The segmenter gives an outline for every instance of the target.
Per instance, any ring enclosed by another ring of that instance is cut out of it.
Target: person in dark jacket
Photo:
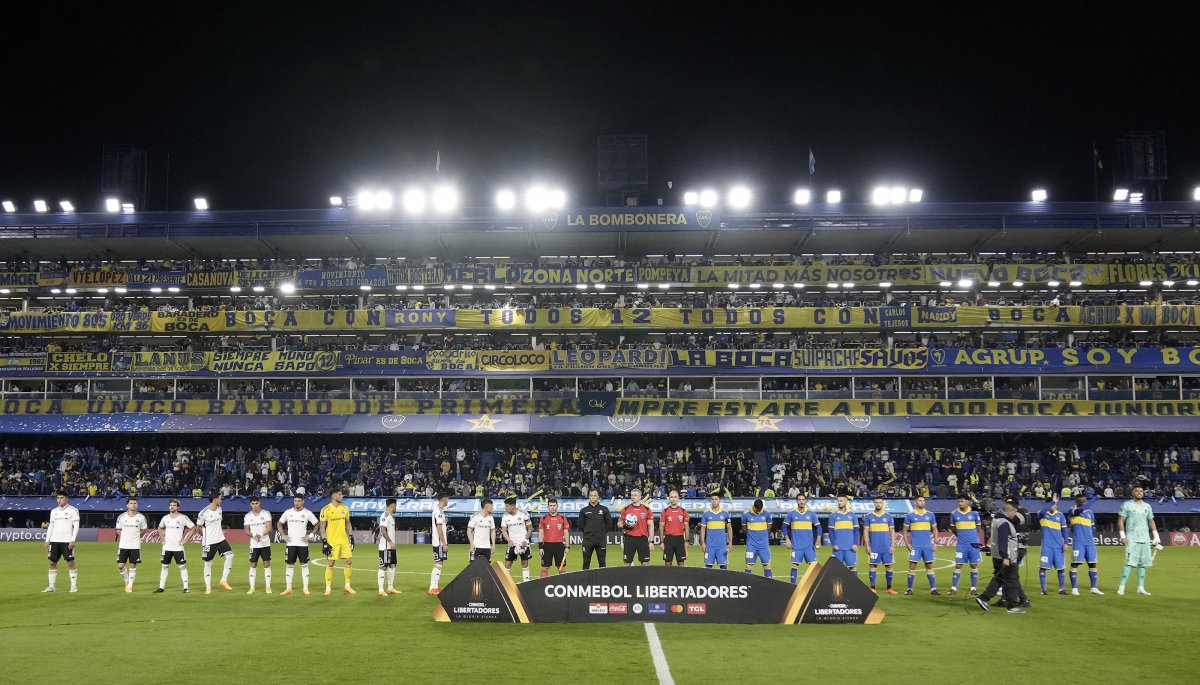
[[[580,510],[577,525],[582,534],[583,561],[582,569],[586,570],[590,568],[591,556],[595,552],[600,569],[606,567],[607,535],[612,524],[610,510],[605,506],[599,503],[600,497],[599,492],[593,488],[589,493],[589,504]]]
[[[987,588],[975,600],[984,611],[990,610],[990,600],[1002,591],[1005,605],[1009,607],[1009,613],[1026,613],[1021,601],[1019,569],[1021,545],[1018,534],[1018,526],[1024,523],[1019,510],[1019,501],[1014,498],[1005,500],[1002,514],[997,514],[992,520],[990,534],[990,549],[994,570],[994,575]]]

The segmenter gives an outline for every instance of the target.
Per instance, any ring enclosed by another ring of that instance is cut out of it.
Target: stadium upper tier
[[[0,245],[11,253],[80,259],[100,254],[119,254],[127,258],[239,257],[265,253],[286,257],[345,254],[349,241],[366,254],[475,255],[482,245],[501,255],[572,254],[710,254],[728,244],[752,239],[755,253],[808,252],[878,254],[900,251],[1056,251],[1065,249],[1096,252],[1186,249],[1200,224],[1200,210],[1196,202],[1136,203],[1062,203],[1040,202],[953,204],[924,203],[903,207],[817,203],[808,206],[765,207],[748,210],[683,206],[565,208],[535,213],[465,208],[449,216],[407,214],[402,210],[366,212],[350,207],[313,210],[140,212],[125,214],[56,213],[0,214]]]

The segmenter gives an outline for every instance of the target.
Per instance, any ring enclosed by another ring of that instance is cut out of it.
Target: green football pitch
[[[359,682],[385,680],[523,682],[537,681],[656,682],[656,672],[643,625],[516,625],[435,623],[430,613],[437,599],[426,594],[431,557],[426,546],[401,547],[396,585],[404,594],[383,598],[376,594],[375,550],[359,548],[354,580],[358,595],[323,596],[323,568],[312,565],[312,596],[282,596],[284,564],[276,561],[272,596],[263,594],[261,568],[258,594],[247,596],[246,546],[238,546],[231,583],[235,589],[205,596],[198,550],[190,549],[192,594],[182,595],[177,570],[172,567],[166,594],[153,594],[158,578],[157,545],[145,545],[134,594],[125,594],[114,565],[115,545],[84,542],[77,549],[80,592],[71,595],[65,564],[60,562],[58,593],[43,595],[47,564],[40,543],[13,543],[0,547],[0,649],[4,655],[4,683],[227,682]],[[1034,605],[1027,614],[983,613],[965,594],[965,576],[958,597],[930,597],[924,575],[918,572],[915,597],[881,596],[879,606],[888,614],[880,626],[689,625],[656,625],[669,672],[676,683],[729,682],[794,682],[813,677],[836,678],[840,683],[870,680],[929,683],[1068,681],[1081,682],[1186,682],[1193,678],[1200,638],[1200,599],[1195,590],[1200,571],[1200,549],[1166,548],[1149,571],[1147,585],[1153,596],[1144,596],[1115,594],[1122,550],[1101,547],[1101,596],[1088,595],[1086,573],[1081,573],[1082,596],[1039,596],[1037,568],[1021,573]],[[950,581],[950,550],[939,549],[938,580],[944,592]],[[466,563],[466,548],[454,547],[442,584]],[[903,590],[906,572],[898,571],[895,585]]]

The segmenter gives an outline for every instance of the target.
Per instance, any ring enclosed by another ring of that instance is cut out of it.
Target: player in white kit
[[[471,517],[468,523],[469,559],[472,563],[477,557],[483,557],[490,562],[491,554],[495,544],[495,523],[492,513],[493,503],[491,499],[486,498],[481,501],[481,510]],[[430,594],[437,594],[441,591],[430,590]]]
[[[219,555],[224,557],[224,566],[219,586],[226,590],[233,590],[227,581],[232,569],[233,552],[224,534],[222,527],[223,512],[221,508],[222,496],[218,493],[212,493],[209,498],[210,504],[198,513],[195,526],[202,530],[202,555],[204,562],[204,578],[207,595],[212,593],[212,560]],[[185,535],[185,539],[190,538],[195,529],[191,529]]]
[[[514,561],[519,557],[521,561],[523,582],[530,580],[529,563],[532,555],[530,545],[532,524],[529,515],[524,511],[518,509],[516,498],[511,496],[505,499],[505,508],[506,512],[501,519],[501,533],[508,544],[504,562],[506,570],[510,570]]]
[[[385,512],[381,514],[377,523],[379,560],[378,583],[378,595],[383,596],[401,594],[401,591],[394,589],[394,583],[397,561],[395,518],[396,504],[396,499],[390,498],[385,501]]]
[[[50,511],[45,546],[49,558],[48,585],[42,592],[56,592],[57,568],[59,559],[65,559],[68,565],[70,581],[70,592],[77,592],[77,571],[74,551],[80,526],[80,518],[78,510],[69,504],[69,499],[65,490],[57,490],[56,495],[57,507]]]
[[[160,581],[155,593],[164,593],[170,564],[173,560],[178,567],[182,583],[183,593],[189,593],[189,577],[184,549],[184,533],[196,526],[188,516],[180,512],[180,502],[176,499],[170,499],[169,504],[169,513],[162,518],[158,527],[161,532],[162,546]]]
[[[141,563],[141,533],[149,527],[144,515],[138,512],[138,499],[130,496],[127,500],[127,511],[118,516],[115,526],[118,535],[117,568],[123,579],[125,593],[131,593],[136,576],[137,565]]]
[[[430,579],[429,594],[435,595],[440,593],[440,580],[443,564],[448,558],[448,547],[445,510],[450,499],[446,493],[438,493],[437,499],[431,514],[431,539],[434,563]]]
[[[271,535],[273,531],[272,515],[261,508],[260,498],[252,495],[249,499],[251,510],[244,516],[244,529],[250,540],[249,547],[250,553],[249,588],[246,594],[254,594],[256,590],[257,568],[258,560],[262,560],[264,568],[265,590],[266,595],[272,593],[271,583],[272,579],[271,564]]]
[[[297,495],[293,497],[294,506],[282,514],[279,520],[281,537],[286,546],[286,570],[285,575],[286,587],[282,595],[293,595],[292,585],[295,565],[298,560],[301,564],[302,584],[303,595],[309,595],[309,547],[310,537],[319,525],[317,517],[304,507],[304,496]]]

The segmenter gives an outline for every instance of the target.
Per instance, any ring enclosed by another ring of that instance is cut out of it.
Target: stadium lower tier
[[[75,497],[119,498],[127,495],[201,497],[215,491],[231,496],[285,497],[295,493],[321,497],[340,485],[352,497],[430,497],[441,490],[455,497],[584,497],[594,487],[606,498],[625,497],[635,486],[651,497],[664,499],[672,487],[693,497],[716,491],[728,496],[777,498],[828,497],[841,492],[860,498],[877,493],[900,499],[922,495],[944,498],[966,492],[982,497],[1069,495],[1079,488],[1108,499],[1126,497],[1133,481],[1142,477],[1156,497],[1193,497],[1200,479],[1200,434],[1104,434],[1077,441],[1072,437],[1004,433],[908,436],[842,433],[797,437],[763,433],[731,435],[635,435],[563,436],[528,434],[422,435],[399,440],[387,435],[288,434],[9,435],[0,449],[0,494],[47,496],[62,487]]]

